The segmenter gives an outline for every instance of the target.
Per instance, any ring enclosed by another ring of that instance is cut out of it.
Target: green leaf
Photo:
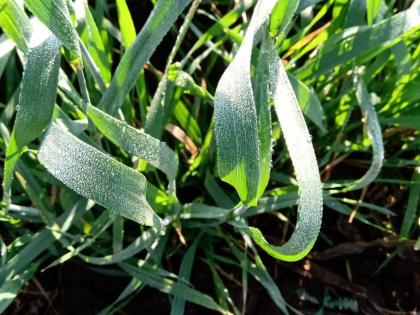
[[[324,112],[323,108],[320,102],[318,97],[313,89],[309,87],[290,73],[288,73],[288,77],[298,100],[300,106],[305,115],[317,126],[324,132],[326,132],[326,128],[323,120]]]
[[[0,283],[6,279],[12,277],[12,276],[25,270],[30,263],[45,251],[47,251],[56,240],[58,236],[53,231],[58,229],[62,233],[67,231],[70,226],[82,216],[86,208],[86,199],[79,199],[74,205],[74,206],[68,209],[56,219],[55,223],[49,226],[45,229],[33,235],[30,242],[26,245],[14,256],[10,258],[5,266],[0,269]]]
[[[268,33],[266,33],[262,40],[261,47],[258,58],[254,86],[255,103],[256,107],[258,122],[258,139],[259,147],[260,169],[260,175],[257,195],[258,197],[262,196],[269,181],[270,175],[272,152],[272,138],[271,119],[270,102],[269,79],[270,81],[269,72],[269,66],[266,61],[268,57],[267,50],[267,46],[270,39]]]
[[[9,145],[7,149],[3,182],[4,200],[7,205],[10,201],[10,190],[14,171],[16,163],[28,144],[39,136],[49,123],[51,119],[56,98],[60,63],[60,41],[45,27],[40,22],[33,31],[29,44],[29,48],[23,76],[21,89],[15,122]]]
[[[362,25],[365,24],[364,19],[365,21],[366,9],[366,0],[351,0],[345,22],[344,27],[347,28],[354,26]]]
[[[100,33],[93,17],[86,2],[84,3],[85,11],[85,18],[86,24],[85,31],[82,36],[82,38],[93,59],[95,63],[99,68],[100,72],[104,82],[107,83],[111,80],[111,66],[108,59],[107,54]]]
[[[149,231],[145,231],[128,246],[112,255],[109,255],[101,257],[94,257],[88,256],[78,253],[78,256],[83,260],[88,263],[98,265],[106,265],[118,263],[128,259],[150,246],[156,239],[156,235]]]
[[[408,201],[401,228],[400,235],[400,239],[405,239],[409,237],[411,228],[415,222],[416,214],[419,208],[420,190],[420,167],[416,167],[413,172],[412,179],[412,183],[410,184],[410,188],[409,192]]]
[[[321,0],[301,0],[300,2],[299,0],[299,5],[298,10],[299,12],[311,6],[313,6],[319,2]]]
[[[126,2],[125,0],[117,0],[116,3],[117,8],[118,20],[121,31],[122,42],[127,50],[136,39],[136,31],[133,20]],[[145,76],[144,73],[144,69],[141,69],[135,85],[137,94],[139,99],[141,120],[142,124],[145,122],[146,118],[147,110],[147,106],[149,101],[149,97],[147,89]]]
[[[207,171],[205,175],[204,185],[207,191],[216,203],[217,205],[227,209],[232,209],[235,205],[235,204],[227,193],[218,183],[211,172]]]
[[[98,107],[103,109],[110,114],[115,114],[123,102],[126,95],[134,86],[139,73],[167,32],[190,1],[191,0],[159,0],[138,36],[136,40],[127,50],[119,64],[112,79],[110,86],[105,92],[99,103]]]
[[[268,162],[261,162],[259,142],[259,119],[254,98],[251,80],[251,55],[257,34],[266,22],[270,12],[275,5],[275,1],[259,1],[257,5],[241,46],[232,62],[223,74],[218,84],[214,98],[215,134],[217,149],[217,163],[219,175],[222,180],[235,187],[243,203],[251,206],[256,204],[266,177]]]
[[[215,96],[215,117],[216,121],[215,132],[217,147],[219,173],[222,179],[235,187],[244,203],[249,206],[256,206],[261,178],[261,149],[258,131],[265,126],[259,126],[255,101],[252,91],[250,70],[251,54],[256,35],[260,32],[268,32],[267,19],[275,3],[261,0],[257,4],[247,32],[239,51],[219,82]],[[277,55],[273,42],[268,38],[263,39],[260,53],[268,66],[268,75],[275,108],[286,143],[296,174],[299,187],[299,196],[298,221],[296,228],[289,241],[281,246],[273,246],[268,243],[258,229],[245,227],[257,244],[274,257],[288,261],[295,261],[301,259],[311,250],[318,236],[322,219],[322,190],[316,158],[309,132],[292,86],[281,61]]]
[[[254,251],[255,259],[255,263],[250,262],[246,254],[230,241],[231,240],[227,241],[231,251],[241,263],[242,268],[243,268],[259,282],[266,289],[272,300],[277,306],[284,314],[289,314],[286,305],[286,303],[277,285],[270,275],[267,269],[258,254],[255,250],[254,245],[249,237],[245,232],[241,235],[244,239],[246,245],[250,247]]]
[[[113,223],[114,217],[113,213],[109,210],[105,210],[107,211],[102,212],[100,216],[95,221],[92,225],[92,228],[90,232],[91,236],[79,246],[75,248],[71,246],[69,251],[59,257],[50,263],[41,270],[44,271],[60,264],[62,264],[79,254],[82,251],[87,248],[91,247],[95,240]]]
[[[10,58],[11,54],[15,47],[15,43],[4,34],[3,33],[0,37],[0,79],[9,61],[9,56]]]
[[[344,189],[344,191],[348,191],[360,189],[365,187],[375,180],[375,179],[379,174],[382,167],[384,156],[384,147],[381,128],[378,119],[375,109],[370,99],[369,94],[363,80],[361,73],[361,69],[355,69],[354,74],[354,83],[355,85],[357,102],[361,108],[363,116],[366,122],[369,137],[372,143],[373,153],[373,157],[372,162],[367,172],[363,176],[363,177],[357,180]]]
[[[270,65],[270,80],[273,84],[272,88],[273,92],[274,104],[275,109],[295,171],[299,188],[299,196],[298,219],[295,230],[289,240],[283,246],[274,246],[269,244],[259,230],[255,228],[249,228],[250,233],[255,242],[270,255],[276,258],[288,261],[294,261],[302,259],[312,248],[318,236],[321,225],[323,202],[321,185],[315,153],[312,144],[311,138],[292,87],[282,63],[277,54],[273,42],[269,48],[270,56],[268,62]]]
[[[15,42],[17,46],[22,52],[26,53],[27,49],[27,42],[29,39],[32,31],[31,26],[29,19],[22,8],[18,4],[15,0],[0,0],[0,26],[3,30],[6,35]]]
[[[198,291],[183,283],[176,282],[153,271],[155,269],[148,268],[146,269],[134,267],[130,265],[126,264],[122,264],[123,269],[124,269],[130,274],[138,279],[144,283],[162,292],[173,295],[179,297],[188,301],[219,312],[223,314],[229,314],[209,296]]]
[[[217,219],[226,217],[229,213],[229,210],[222,208],[196,203],[189,204],[184,204],[180,217],[185,220],[193,218],[206,219]]]
[[[375,49],[380,53],[380,49],[393,41],[398,40],[402,35],[419,27],[420,23],[420,4],[416,0],[411,8],[371,26],[354,27],[345,30],[341,33],[333,36],[323,45],[315,57],[295,72],[299,79],[312,78],[316,78],[323,74],[325,74],[337,66],[341,66],[354,58],[358,57]]]
[[[174,76],[176,77],[180,74],[177,70],[183,67],[181,63],[174,63],[174,59],[180,47],[182,42],[185,38],[193,18],[197,10],[201,0],[194,0],[188,11],[180,28],[178,35],[167,60],[164,73],[159,83],[150,105],[150,108],[147,114],[145,125],[145,131],[155,137],[160,139],[165,128],[172,114],[174,106],[178,101],[179,97],[181,96],[181,92],[176,89],[175,82],[170,79]]]
[[[132,18],[130,11],[125,0],[116,0],[117,12],[118,16],[118,20],[121,31],[122,41],[125,47],[128,48],[135,41],[136,37],[136,30]]]
[[[44,27],[38,24],[31,37],[25,70],[23,75],[21,89],[13,133],[18,146],[24,146],[38,137],[51,120],[57,93],[58,77],[60,65],[60,41]]]
[[[275,37],[285,31],[288,27],[298,7],[300,0],[289,0],[287,1],[278,1],[271,14],[269,31],[271,37]]]
[[[325,206],[334,210],[338,212],[339,213],[344,214],[349,216],[353,213],[353,209],[348,206],[340,201],[338,198],[336,198],[329,196],[325,196],[324,202]],[[373,223],[364,215],[358,212],[354,218],[364,224],[371,226],[379,230],[388,234],[390,231],[379,225]]]
[[[178,168],[178,158],[174,152],[164,143],[143,132],[132,127],[126,123],[119,120],[88,104],[87,111],[88,117],[92,120],[95,125],[101,132],[101,133],[115,144],[129,153],[133,155],[137,156],[146,161],[155,167],[163,171],[167,176],[170,183],[174,182]]]
[[[371,25],[372,25],[379,12],[382,0],[366,0],[367,16],[368,24]]]
[[[22,286],[32,277],[36,270],[36,265],[32,265],[31,267],[24,271],[20,274],[16,275],[11,279],[5,281],[0,288],[0,313],[3,313],[9,305],[13,302],[15,298],[18,294]]]
[[[75,55],[75,59],[70,61],[74,66],[81,65],[82,61],[81,52],[79,44],[79,37],[72,23],[70,15],[68,10],[66,0],[24,0],[26,7],[41,21],[49,28],[51,32],[57,36],[57,37],[67,49]]]
[[[192,244],[185,253],[182,259],[181,264],[179,270],[179,278],[184,280],[189,281],[191,274],[195,256],[197,247],[201,237],[197,237]],[[184,314],[186,300],[179,296],[173,298],[171,305],[171,315]]]
[[[11,201],[11,190],[13,178],[13,174],[17,163],[22,154],[26,151],[26,147],[20,147],[16,145],[15,137],[12,135],[8,146],[6,152],[6,159],[4,165],[3,179],[2,183],[3,193],[3,202],[6,208],[10,205]]]
[[[162,230],[163,223],[150,207],[145,198],[147,183],[143,175],[116,161],[107,155],[85,143],[68,132],[60,129],[52,123],[41,144],[38,155],[39,161],[46,167],[49,172],[67,186],[79,194],[96,202],[101,205],[114,211],[118,214],[142,224],[154,227],[158,230]]]
[[[180,124],[180,125],[186,132],[188,136],[192,139],[194,143],[199,144],[201,143],[202,139],[201,131],[199,126],[196,120],[182,101],[181,100],[176,103],[174,110],[174,115],[176,119]]]

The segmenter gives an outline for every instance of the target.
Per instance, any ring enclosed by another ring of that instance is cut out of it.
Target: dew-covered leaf
[[[145,198],[147,182],[143,175],[113,159],[100,151],[85,143],[76,137],[52,124],[46,134],[41,144],[38,155],[39,161],[46,167],[49,172],[67,186],[79,194],[96,202],[106,208],[110,209],[123,216],[141,224],[154,227],[158,230],[162,230],[163,224],[161,220],[150,207]]]
[[[355,69],[354,74],[354,82],[357,101],[362,111],[362,113],[366,126],[367,124],[368,135],[372,143],[373,155],[372,162],[369,168],[362,178],[357,180],[344,189],[346,191],[361,189],[367,186],[372,182],[373,182],[380,172],[382,167],[384,156],[384,146],[382,136],[382,132],[375,109],[371,101],[361,73],[358,72],[362,69]]]
[[[45,27],[39,22],[33,32],[29,44],[29,48],[22,81],[21,89],[15,122],[9,145],[7,149],[3,180],[4,200],[7,205],[10,201],[10,190],[15,166],[20,156],[25,150],[25,146],[38,137],[49,123],[51,119],[56,98],[60,60],[60,41]]]
[[[75,59],[71,61],[76,65],[82,62],[80,46],[79,45],[79,37],[72,23],[70,15],[68,10],[66,0],[24,0],[25,6],[41,21],[49,28],[69,51],[75,54]]]
[[[251,59],[252,49],[256,41],[256,36],[267,21],[269,15],[276,2],[272,1],[259,1],[257,5],[241,46],[232,62],[223,74],[216,89],[214,101],[215,129],[215,135],[217,147],[217,158],[218,172],[221,179],[235,187],[243,203],[247,205],[256,205],[259,193],[263,190],[260,186],[262,174],[268,173],[266,169],[270,164],[265,161],[261,164],[258,129],[265,126],[259,126],[259,119],[257,112],[251,80]],[[258,113],[265,113],[261,109]]]
[[[260,180],[261,164],[261,151],[258,132],[262,126],[258,126],[256,107],[252,91],[250,69],[251,52],[256,35],[260,32],[268,32],[268,26],[266,22],[274,6],[273,2],[260,0],[256,6],[248,29],[242,44],[234,60],[222,76],[215,94],[215,112],[216,126],[215,131],[217,147],[219,174],[223,180],[233,185],[246,205],[257,205],[257,188]],[[322,219],[322,191],[317,162],[310,135],[294,91],[283,65],[276,52],[274,44],[270,38],[263,37],[263,42],[260,49],[268,66],[268,80],[271,93],[274,100],[274,106],[296,175],[299,188],[298,222],[290,239],[283,246],[272,246],[265,239],[260,230],[250,227],[245,227],[256,243],[272,256],[287,261],[295,261],[304,257],[312,248],[318,236]]]
[[[129,153],[145,160],[153,166],[163,171],[167,176],[170,182],[174,182],[178,168],[178,158],[172,150],[164,143],[141,131],[130,126],[126,123],[119,120],[88,104],[87,111],[88,117],[90,118],[101,133],[115,144]]]
[[[258,245],[262,248],[269,254],[276,258],[288,261],[295,261],[303,258],[312,248],[318,236],[321,225],[322,217],[322,210],[323,206],[321,185],[317,162],[310,135],[291,84],[281,61],[278,57],[272,43],[269,49],[270,55],[269,61],[270,67],[270,81],[273,82],[273,96],[275,109],[296,174],[299,190],[298,220],[294,232],[288,241],[283,246],[274,246],[269,244],[265,239],[260,230],[250,227],[251,235]]]

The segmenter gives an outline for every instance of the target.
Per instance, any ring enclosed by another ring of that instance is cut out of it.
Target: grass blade
[[[209,296],[198,291],[185,284],[176,282],[175,281],[158,274],[149,268],[146,269],[134,267],[127,264],[122,264],[123,269],[144,283],[152,287],[165,293],[180,297],[188,301],[219,312],[223,314],[231,314],[226,311],[219,305]]]
[[[60,129],[52,123],[46,134],[39,149],[38,158],[51,174],[77,193],[98,203],[106,208],[112,209],[117,213],[138,223],[154,227],[158,230],[162,230],[163,224],[161,220],[150,207],[145,198],[147,182],[143,175],[125,166],[103,153],[80,140],[68,132]]]
[[[379,174],[382,167],[384,156],[384,148],[381,129],[376,112],[373,105],[370,100],[368,92],[363,80],[362,75],[359,71],[362,69],[355,69],[354,78],[354,82],[356,90],[356,96],[358,103],[362,110],[363,116],[367,122],[368,134],[371,140],[373,149],[373,160],[368,170],[363,177],[344,189],[344,191],[348,191],[360,189],[365,187],[375,180],[375,179]]]
[[[288,73],[289,80],[292,85],[300,106],[305,115],[317,126],[324,132],[326,132],[326,128],[325,124],[323,120],[324,112],[323,108],[315,91],[299,80],[292,74]]]
[[[137,291],[142,287],[142,282],[140,281],[136,278],[132,278],[132,279],[123,291],[117,298],[117,299],[97,314],[100,315],[114,314],[115,312],[116,311],[111,311],[115,306],[116,305]]]
[[[15,42],[18,48],[23,52],[27,52],[27,42],[31,35],[31,27],[29,19],[22,8],[19,6],[15,0],[0,0],[0,26],[3,30],[6,35]]]
[[[201,237],[197,237],[192,244],[185,253],[182,259],[179,271],[179,277],[184,280],[189,281],[194,261],[197,247]],[[171,305],[171,315],[185,314],[184,313],[186,300],[181,297],[177,296],[173,298]]]
[[[219,176],[224,181],[235,187],[243,203],[247,205],[256,206],[258,194],[262,190],[260,186],[262,174],[267,174],[267,163],[261,163],[260,155],[257,112],[251,80],[251,58],[252,48],[256,42],[255,38],[267,19],[276,2],[259,1],[255,8],[254,13],[242,44],[234,59],[222,76],[217,87],[214,100],[215,130],[215,135],[217,147],[217,161]]]
[[[36,270],[36,265],[32,265],[31,267],[19,274],[15,276],[11,279],[6,280],[0,288],[0,313],[3,313],[6,309],[13,301],[19,292],[21,288],[33,275]]]
[[[7,148],[3,182],[3,188],[4,194],[3,199],[7,206],[10,201],[10,190],[14,171],[16,163],[28,144],[39,136],[43,130],[49,123],[51,119],[56,98],[60,60],[60,41],[45,27],[39,23],[32,34],[29,45],[29,49],[23,77],[17,112],[14,126],[9,145]]]
[[[317,162],[310,135],[292,87],[282,63],[277,55],[272,41],[270,50],[271,54],[269,62],[270,66],[270,76],[271,80],[274,84],[273,89],[274,104],[276,112],[295,171],[299,187],[299,196],[298,219],[295,230],[289,240],[283,246],[273,246],[268,243],[258,229],[254,228],[250,228],[251,234],[254,240],[260,246],[269,254],[276,258],[288,261],[295,261],[303,258],[312,248],[317,238],[321,226],[322,216],[322,191]]]
[[[382,2],[381,0],[368,0],[366,1],[367,15],[367,20],[369,25],[373,24],[373,23],[379,12],[380,7]]]
[[[129,153],[147,161],[148,163],[161,170],[166,174],[170,183],[173,184],[178,170],[178,158],[172,150],[164,143],[143,132],[132,127],[126,123],[119,120],[88,104],[87,111],[88,117],[92,120],[95,125],[101,132],[101,133],[115,144]]]
[[[72,24],[66,1],[64,0],[24,0],[26,7],[41,21],[51,30],[68,50],[74,54],[75,54],[74,59],[70,61],[75,67],[82,64],[82,58],[79,43],[79,37],[75,29]]]
[[[85,23],[86,21],[85,31],[82,35],[82,38],[95,63],[98,67],[101,75],[104,82],[107,83],[111,80],[111,66],[102,40],[97,26],[87,3],[84,1],[85,17]]]
[[[121,31],[122,41],[127,49],[131,44],[135,41],[136,37],[136,30],[132,18],[130,11],[125,0],[116,0],[116,4],[119,24]]]
[[[119,25],[121,30],[121,34],[122,42],[127,50],[136,39],[136,31],[132,17],[126,2],[126,0],[117,0],[116,3],[118,18]],[[147,106],[149,102],[149,97],[146,84],[145,74],[143,69],[141,69],[135,86],[137,94],[139,99],[141,120],[142,125],[145,123],[147,111]]]
[[[265,46],[268,41],[268,32],[262,41],[261,48],[258,57],[254,87],[255,103],[259,129],[258,130],[258,135],[260,166],[260,175],[257,193],[257,197],[262,196],[269,181],[271,168],[272,150],[272,136],[270,103],[269,82],[269,66],[266,61],[268,57],[267,50]]]
[[[415,167],[412,177],[412,182],[413,182],[410,186],[410,188],[406,210],[404,216],[402,225],[400,233],[400,238],[405,239],[409,237],[411,228],[415,222],[415,218],[419,208],[420,190],[420,167]]]
[[[61,216],[56,219],[56,224],[49,227],[33,235],[31,241],[19,252],[14,256],[8,260],[7,264],[0,269],[0,284],[7,278],[10,278],[26,269],[28,265],[51,246],[55,242],[57,238],[53,231],[54,229],[58,229],[62,233],[68,230],[68,228],[82,216],[87,205],[85,199],[78,200],[74,206],[64,212]]]
[[[15,47],[15,43],[5,35],[3,33],[0,37],[0,79],[8,63],[9,59],[10,56]]]
[[[136,40],[127,50],[119,64],[112,79],[109,87],[105,92],[99,103],[98,107],[103,109],[110,114],[115,114],[123,102],[125,95],[134,87],[138,75],[143,66],[147,62],[162,39],[190,1],[191,0],[159,0],[138,36]]]
[[[118,263],[128,259],[150,246],[154,242],[156,241],[156,235],[149,231],[145,231],[127,247],[114,254],[101,257],[94,257],[88,256],[78,253],[78,256],[83,260],[88,263],[98,265],[106,265]]]
[[[346,30],[330,38],[319,51],[314,59],[298,70],[296,74],[299,79],[312,78],[316,78],[337,66],[343,65],[352,59],[357,57],[374,49],[379,48],[399,38],[406,33],[420,26],[420,2],[415,0],[411,8],[371,26],[354,27]]]
[[[186,35],[192,20],[197,10],[201,0],[194,0],[184,20],[177,37],[174,45],[171,50],[170,54],[166,63],[165,72],[159,83],[156,91],[151,103],[149,112],[147,114],[145,125],[145,131],[151,135],[159,139],[163,132],[173,111],[174,103],[177,103],[177,99],[173,100],[175,92],[175,83],[170,78],[169,74],[173,72],[177,75],[177,69],[182,66],[177,63],[172,64],[177,53]]]

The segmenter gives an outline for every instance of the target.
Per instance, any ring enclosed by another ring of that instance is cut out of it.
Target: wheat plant
[[[233,1],[163,0],[153,1],[153,9],[137,34],[134,14],[124,0],[102,0],[90,5],[84,0],[0,0],[0,70],[2,94],[0,151],[3,163],[3,197],[0,215],[0,312],[5,311],[22,288],[35,274],[74,259],[98,271],[123,275],[130,278],[126,288],[100,314],[114,314],[145,285],[166,293],[171,301],[171,314],[183,314],[187,301],[223,314],[246,313],[248,277],[256,278],[282,313],[300,312],[286,302],[260,255],[265,254],[290,263],[306,257],[322,234],[322,218],[337,212],[371,227],[384,235],[397,235],[402,242],[418,235],[420,115],[420,1],[347,1],[285,0]],[[408,189],[408,198],[400,212],[354,197],[375,183],[402,185]],[[189,283],[195,261],[202,259],[208,264],[214,284],[214,296],[200,291]],[[217,266],[226,265],[241,270],[242,305],[232,299]],[[358,151],[363,172],[334,178],[332,168]],[[272,214],[278,214],[284,224],[282,243],[264,234],[261,223]],[[165,267],[165,256],[180,255],[180,267],[176,274]],[[402,135],[397,149],[390,149],[394,133]],[[396,214],[401,218],[401,227],[389,224]],[[383,217],[383,223],[373,220],[372,214]],[[325,234],[318,242],[330,244]],[[411,179],[403,176],[408,169]]]

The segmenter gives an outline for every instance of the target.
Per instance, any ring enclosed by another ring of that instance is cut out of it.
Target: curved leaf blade
[[[261,165],[258,128],[258,117],[251,80],[251,58],[252,48],[256,41],[256,36],[268,18],[269,14],[275,5],[275,1],[259,1],[257,5],[241,46],[234,59],[222,76],[217,87],[214,100],[215,130],[215,135],[217,147],[218,171],[222,180],[235,187],[243,203],[252,206],[256,205],[259,191],[264,190],[259,187],[261,174],[265,172],[267,164]]]
[[[259,131],[262,126],[258,126],[256,107],[252,91],[250,69],[251,53],[255,38],[262,32],[268,33],[269,27],[267,21],[275,3],[271,1],[260,0],[256,6],[251,22],[242,44],[235,58],[223,75],[216,90],[215,99],[216,138],[219,170],[222,179],[235,187],[244,203],[249,206],[257,203],[257,188],[261,178],[261,164]],[[273,246],[267,242],[262,234],[258,229],[244,225],[240,226],[250,233],[256,243],[268,253],[276,258],[288,261],[295,261],[304,257],[312,248],[318,236],[321,226],[323,205],[321,184],[317,162],[310,135],[291,83],[281,61],[277,55],[274,43],[267,37],[263,35],[261,49],[267,63],[270,86],[276,112],[297,177],[299,188],[299,194],[298,221],[294,232],[289,240],[283,246]]]
[[[356,91],[356,99],[362,111],[364,119],[365,119],[368,131],[368,135],[372,143],[373,156],[371,165],[363,177],[357,180],[352,184],[345,188],[344,191],[348,191],[360,189],[365,187],[372,183],[379,174],[382,167],[385,153],[381,127],[374,107],[369,97],[369,94],[360,72],[361,69],[355,69],[354,74],[354,83]]]
[[[321,227],[323,203],[321,183],[315,153],[312,144],[311,138],[292,86],[281,61],[278,57],[273,43],[271,42],[270,52],[271,56],[269,61],[271,82],[274,82],[273,90],[274,106],[296,174],[299,187],[298,221],[295,229],[289,240],[283,246],[274,246],[268,243],[260,231],[255,228],[250,227],[251,235],[258,245],[273,257],[287,261],[296,261],[301,259],[307,255],[312,248],[318,236]]]
[[[106,208],[112,209],[118,214],[142,224],[154,227],[158,230],[162,230],[163,222],[151,209],[145,198],[147,183],[143,175],[116,161],[107,155],[85,143],[76,137],[52,124],[46,134],[39,149],[38,160],[46,167],[49,172],[64,184],[79,194],[96,202]]]

